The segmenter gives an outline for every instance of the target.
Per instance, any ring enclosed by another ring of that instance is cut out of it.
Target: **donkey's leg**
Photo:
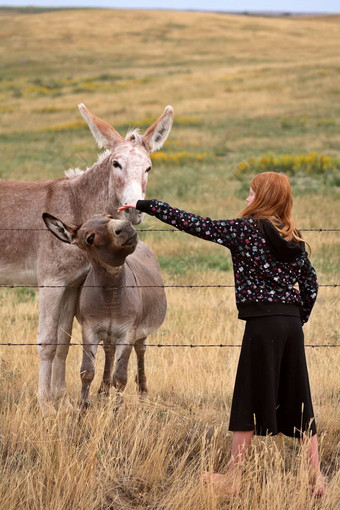
[[[80,371],[80,375],[82,384],[81,395],[81,403],[82,407],[87,407],[89,403],[89,395],[90,387],[95,375],[95,359],[99,342],[98,338],[91,329],[87,326],[83,326],[83,333],[82,337],[83,341],[83,354],[81,367]]]
[[[147,388],[147,379],[145,373],[145,366],[144,361],[146,348],[145,344],[146,336],[144,338],[137,340],[134,347],[137,357],[137,367],[136,384],[137,382],[139,392],[143,394],[147,393],[148,389]]]
[[[122,338],[118,341],[118,344],[116,347],[116,367],[113,376],[113,384],[118,392],[123,392],[125,388],[127,381],[127,369],[130,355],[132,350],[134,339],[135,331],[133,334]],[[123,345],[118,345],[120,344],[125,344]]]
[[[40,359],[39,384],[38,389],[38,398],[41,408],[47,407],[46,405],[51,399],[51,383],[52,365],[57,346],[57,335],[60,309],[65,289],[53,288],[41,288],[39,294],[39,316],[38,339],[38,351]]]
[[[69,346],[71,339],[72,329],[76,306],[80,289],[78,288],[67,288],[64,294],[61,306],[58,329],[58,344],[52,367],[52,375],[51,390],[53,398],[60,399],[65,395],[66,385],[65,381],[66,363],[66,358],[69,350]]]
[[[110,391],[110,387],[112,386],[112,374],[115,352],[115,345],[111,343],[104,343],[103,347],[105,354],[105,362],[102,382],[98,391],[99,394],[104,394],[108,396]]]

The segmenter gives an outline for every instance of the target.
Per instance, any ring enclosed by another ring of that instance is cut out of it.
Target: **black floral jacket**
[[[276,315],[287,315],[300,316],[302,323],[307,322],[316,299],[318,287],[316,273],[309,260],[303,243],[286,242],[268,220],[259,220],[248,218],[241,218],[229,220],[214,220],[183,211],[172,207],[167,203],[156,200],[139,200],[136,205],[137,209],[155,217],[164,222],[180,230],[202,239],[214,242],[230,249],[232,258],[235,283],[236,302],[239,313],[239,318],[244,319],[255,316]]]

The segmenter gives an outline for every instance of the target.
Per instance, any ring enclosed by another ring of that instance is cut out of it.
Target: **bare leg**
[[[318,449],[318,441],[316,433],[314,436],[300,440],[301,445],[306,447],[306,449],[310,471],[311,478],[312,492],[315,496],[320,497],[324,496],[325,490],[325,484],[323,476],[321,473]]]
[[[232,447],[231,452],[230,467],[243,465],[247,455],[249,447],[252,441],[254,435],[254,431],[235,431],[233,434]]]
[[[242,473],[242,468],[244,463],[251,443],[254,435],[254,431],[235,431],[233,434],[232,446],[231,451],[231,456],[226,474],[214,473],[204,473],[201,480],[205,483],[209,483],[217,494],[222,497],[226,497],[238,494],[240,490]]]

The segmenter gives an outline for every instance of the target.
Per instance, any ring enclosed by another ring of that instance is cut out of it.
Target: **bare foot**
[[[311,494],[315,497],[320,498],[325,494],[326,488],[324,478],[321,473],[317,473],[319,474],[314,475],[312,479],[311,480]]]
[[[201,480],[204,485],[211,487],[217,496],[227,498],[232,496],[236,496],[239,494],[241,485],[241,472],[237,470],[229,471],[228,470],[227,474],[204,472],[201,477]]]

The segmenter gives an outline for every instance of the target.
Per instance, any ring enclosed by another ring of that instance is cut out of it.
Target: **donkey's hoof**
[[[60,397],[56,402],[56,406],[58,411],[58,413],[63,412],[71,412],[75,410],[77,408],[76,407],[73,401],[69,398],[64,395],[61,399]]]
[[[47,418],[54,417],[57,415],[57,412],[52,402],[47,400],[42,399],[42,400],[39,401],[39,405],[43,418]]]
[[[85,414],[87,412],[90,407],[90,403],[88,402],[81,402],[79,406],[79,410],[81,414]]]
[[[148,390],[146,378],[140,380],[138,377],[138,375],[136,375],[135,380],[136,386],[137,384],[137,389],[140,395],[142,396],[147,394],[148,392]]]
[[[124,400],[122,394],[118,392],[116,392],[115,399],[114,403],[113,412],[117,412],[121,407],[124,403]]]
[[[106,382],[102,381],[98,390],[98,394],[100,395],[109,396],[110,394],[110,392],[111,384]]]

